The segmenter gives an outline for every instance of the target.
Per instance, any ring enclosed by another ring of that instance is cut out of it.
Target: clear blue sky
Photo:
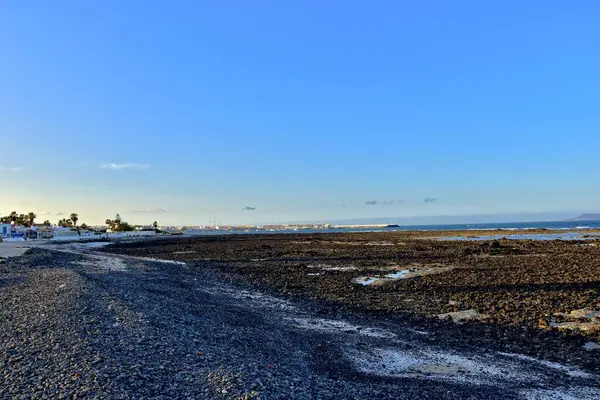
[[[1,2],[0,11],[0,213],[34,211],[55,221],[58,213],[79,212],[82,221],[98,223],[118,212],[131,222],[206,223],[211,217],[222,223],[272,222],[367,217],[600,210],[600,1],[340,1],[221,0],[205,1]]]

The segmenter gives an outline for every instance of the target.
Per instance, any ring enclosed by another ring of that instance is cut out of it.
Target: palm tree
[[[120,231],[121,230],[121,226],[122,220],[121,216],[117,213],[113,222],[113,227],[112,229],[116,231]]]
[[[76,213],[72,213],[70,216],[70,220],[72,221],[73,225],[73,226],[77,226],[77,222],[79,218],[78,219],[78,214]]]
[[[16,224],[18,217],[18,215],[16,211],[12,211],[9,216],[10,221],[15,223]]]
[[[44,226],[51,226],[51,224],[49,220],[45,220],[43,223]]]
[[[34,221],[37,216],[34,212],[29,212],[27,215],[28,222],[30,227],[33,227],[34,223]]]
[[[153,224],[154,229],[157,229],[158,227],[158,222],[156,221],[154,221]]]
[[[59,219],[58,225],[62,227],[70,227],[73,225],[72,220],[64,218],[60,220]]]

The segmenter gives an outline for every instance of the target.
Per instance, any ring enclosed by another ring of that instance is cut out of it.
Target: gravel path
[[[2,242],[0,238],[0,260],[3,260],[5,258],[19,256],[23,254],[30,248],[27,244],[27,242],[21,241],[3,241]]]
[[[97,252],[77,246],[62,245],[53,249],[34,248],[24,255],[0,264],[0,398],[222,399],[422,399],[505,398],[542,399],[559,398],[600,399],[600,377],[575,368],[514,354],[492,352],[485,349],[444,345],[416,326],[337,312],[318,304],[300,300],[292,302],[236,287],[223,276],[191,264],[157,261]]]

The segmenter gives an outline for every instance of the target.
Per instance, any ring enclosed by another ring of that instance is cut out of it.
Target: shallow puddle
[[[423,276],[441,273],[453,269],[453,267],[438,267],[436,268],[422,268],[404,269],[380,276],[366,276],[357,278],[353,280],[354,283],[366,286],[377,283],[377,284],[400,279],[408,279]]]
[[[354,282],[361,285],[366,286],[370,285],[382,279],[373,277],[369,278],[370,277],[358,277],[360,278],[356,278],[353,282]]]

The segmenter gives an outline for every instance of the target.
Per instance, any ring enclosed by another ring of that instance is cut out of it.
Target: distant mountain
[[[573,218],[568,220],[571,221],[600,221],[600,214],[589,214],[585,213]]]

